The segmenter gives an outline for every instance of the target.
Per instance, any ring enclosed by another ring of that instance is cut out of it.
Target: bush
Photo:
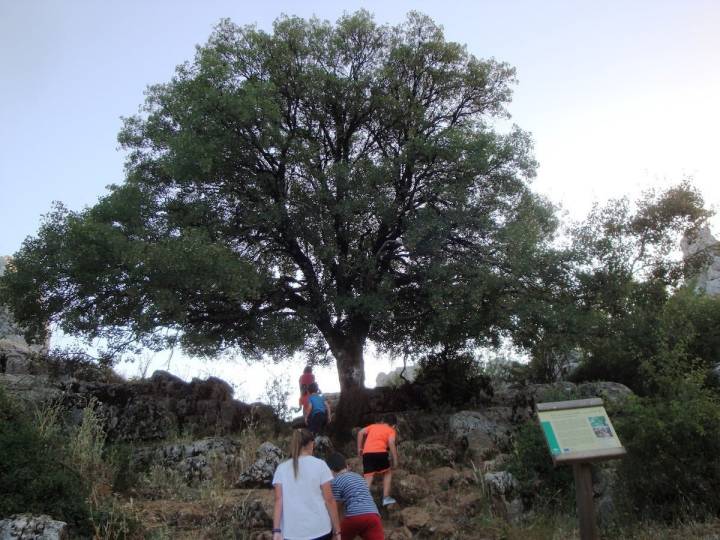
[[[61,440],[54,430],[49,429],[42,433],[25,413],[0,391],[0,473],[0,517],[23,512],[47,514],[56,519],[65,521],[81,530],[87,530],[89,513],[87,501],[88,489],[80,475],[65,464],[65,457]]]
[[[445,351],[427,356],[419,360],[419,369],[415,379],[415,384],[425,386],[425,394],[435,402],[432,406],[443,404],[460,407],[466,407],[480,404],[485,399],[492,396],[493,392],[490,377],[485,374],[480,363],[470,353],[461,353],[453,351]]]
[[[574,489],[572,469],[568,466],[554,466],[541,430],[536,421],[530,419],[518,429],[514,436],[512,457],[508,465],[508,470],[520,484],[520,495],[527,506],[541,507],[550,510],[568,510],[572,504]]]
[[[720,447],[720,404],[716,396],[696,382],[674,379],[671,393],[665,392],[651,398],[639,398],[632,401],[625,415],[617,419],[615,428],[629,453],[620,465],[620,476],[624,493],[631,508],[636,515],[667,521],[720,515]]]

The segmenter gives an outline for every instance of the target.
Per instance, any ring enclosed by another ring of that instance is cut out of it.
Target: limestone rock
[[[54,520],[49,516],[43,515],[18,514],[14,515],[7,519],[0,520],[0,540],[64,540],[68,539],[67,525],[65,522]]]
[[[428,483],[423,477],[412,474],[406,475],[398,475],[397,481],[393,480],[395,497],[402,504],[414,504],[428,495],[430,493]]]
[[[422,508],[412,506],[403,509],[401,512],[402,521],[405,526],[412,531],[416,531],[427,527],[431,521],[431,517],[428,511]]]
[[[511,500],[518,489],[519,485],[517,481],[509,471],[500,471],[498,472],[489,472],[484,475],[484,481],[489,490],[491,495],[497,495],[507,500]]]
[[[409,382],[413,382],[417,376],[419,368],[417,366],[411,365],[412,366],[399,367],[389,372],[390,373],[380,372],[376,377],[376,387],[397,387]]]
[[[332,442],[328,436],[322,435],[318,435],[315,439],[315,449],[314,451],[315,455],[321,458],[325,458],[331,455],[334,451],[334,447]]]
[[[452,415],[449,420],[449,429],[452,442],[457,448],[466,450],[473,462],[478,463],[490,454],[496,452],[498,448],[504,448],[508,443],[511,431],[509,420],[511,414],[502,407],[497,407],[481,411],[461,411]]]
[[[168,469],[178,471],[188,484],[211,479],[215,474],[228,472],[233,469],[238,449],[238,444],[230,439],[222,437],[209,437],[187,443],[180,443],[162,446],[148,447],[141,447],[134,450],[132,457],[132,466],[134,470],[145,470],[154,465],[158,465]]]
[[[401,527],[390,530],[386,534],[386,540],[412,540],[413,536],[412,532],[409,528],[405,527]]]
[[[610,405],[622,405],[634,393],[628,387],[620,383],[612,382],[595,381],[579,384],[577,387],[579,395],[583,398],[600,397],[604,402],[605,406]]]
[[[696,290],[703,292],[709,295],[720,295],[720,243],[713,235],[708,227],[704,227],[695,234],[691,235],[686,235],[681,242],[681,248],[683,252],[684,259],[687,261],[698,255],[705,257],[704,264],[699,269],[695,277],[696,281]]]
[[[458,532],[456,522],[449,518],[441,515],[437,516],[433,515],[433,519],[427,528],[431,534],[431,538],[439,540],[445,540],[451,538],[457,538]]]
[[[431,465],[442,465],[447,466],[452,464],[455,458],[453,451],[446,446],[435,443],[419,443],[415,449],[417,457],[426,464]]]
[[[238,479],[236,486],[242,488],[271,487],[272,483],[272,479],[276,468],[284,458],[283,452],[276,446],[269,442],[264,442],[258,449],[256,455],[257,459],[250,467],[247,471],[243,472]]]
[[[479,513],[483,506],[484,500],[482,494],[475,490],[469,492],[462,495],[458,501],[458,508],[462,515],[470,517]]]
[[[26,374],[39,375],[41,370],[36,358],[37,353],[24,343],[17,340],[10,339],[6,338],[0,338],[0,373],[15,375],[22,375]]]
[[[457,483],[460,477],[458,473],[453,469],[449,467],[441,467],[431,470],[427,475],[427,481],[432,487],[432,491],[436,492],[447,489],[451,486]]]
[[[24,401],[33,404],[39,404],[61,399],[63,396],[63,391],[54,384],[47,376],[41,375],[16,375],[0,373],[0,385],[8,395],[19,401]]]
[[[50,342],[29,346],[24,337],[24,331],[13,319],[12,315],[5,306],[0,306],[0,340],[8,341],[21,346],[30,348],[33,352],[42,353],[47,352],[49,343]],[[0,276],[2,276],[10,262],[10,257],[4,256],[0,256]],[[2,353],[0,350],[0,363],[2,363]]]

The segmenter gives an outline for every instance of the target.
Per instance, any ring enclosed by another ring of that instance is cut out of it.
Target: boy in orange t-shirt
[[[357,443],[358,455],[362,456],[364,477],[369,488],[371,486],[375,475],[383,474],[383,506],[397,504],[396,500],[390,496],[392,473],[392,469],[399,465],[396,441],[397,436],[396,431],[397,419],[394,414],[386,414],[380,423],[372,424],[360,430],[357,436]],[[392,468],[389,459],[389,452],[392,456]]]

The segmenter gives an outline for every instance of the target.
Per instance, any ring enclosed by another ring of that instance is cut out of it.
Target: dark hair
[[[308,365],[304,368],[303,373],[312,373],[312,367]]]
[[[298,472],[300,450],[315,440],[315,435],[307,429],[302,428],[294,431],[292,436],[291,445],[291,453],[293,464],[294,477],[297,478]]]
[[[389,425],[393,426],[397,425],[397,419],[396,415],[392,413],[388,413],[388,414],[383,415],[381,422]]]
[[[312,394],[313,393],[317,393],[319,390],[318,384],[315,382],[314,382],[308,385],[308,392]]]
[[[346,463],[346,459],[344,455],[338,452],[335,452],[326,459],[326,462],[329,468],[334,472],[339,472],[347,467]]]

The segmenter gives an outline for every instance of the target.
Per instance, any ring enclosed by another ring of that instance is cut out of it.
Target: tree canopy
[[[342,391],[364,386],[363,349],[368,339],[384,346],[431,347],[439,343],[460,344],[491,339],[517,325],[523,298],[543,289],[547,276],[564,270],[547,246],[556,225],[552,208],[530,190],[528,182],[536,173],[529,135],[516,127],[500,133],[496,120],[506,118],[515,71],[505,63],[477,58],[463,46],[445,39],[442,29],[426,16],[412,12],[399,27],[380,25],[365,11],[341,17],[336,23],[282,16],[268,32],[222,20],[192,61],[178,67],[172,81],[149,87],[144,109],[126,120],[118,139],[127,151],[126,178],[91,208],[76,213],[59,206],[47,217],[37,236],[26,240],[2,282],[2,297],[31,335],[42,336],[48,322],[56,322],[67,332],[89,338],[104,338],[117,346],[139,343],[158,348],[177,338],[187,351],[204,354],[236,349],[247,355],[329,350],[337,361]]]

